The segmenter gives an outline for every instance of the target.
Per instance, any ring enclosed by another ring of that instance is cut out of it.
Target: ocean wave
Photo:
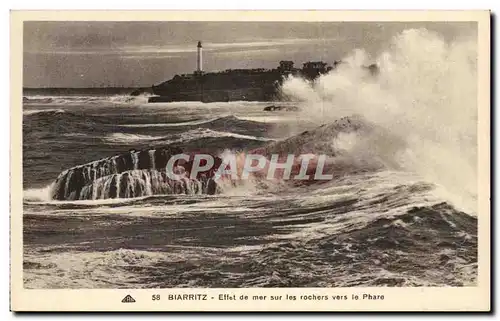
[[[244,109],[246,110],[251,109],[255,109],[262,110],[266,106],[270,104],[268,101],[241,101],[219,102],[212,102],[190,101],[176,101],[174,102],[161,102],[151,103],[150,106],[156,108],[163,108],[172,109],[178,108],[187,109],[207,109],[218,110],[216,109],[231,110]]]
[[[240,117],[232,115],[226,115],[207,119],[200,119],[189,121],[184,122],[166,123],[148,123],[132,124],[128,124],[118,125],[121,127],[137,128],[160,127],[180,127],[184,126],[188,127],[201,125],[209,127],[211,129],[224,128],[246,127],[250,128],[253,126],[262,127],[262,123],[267,123],[257,117],[255,119],[251,117]]]
[[[214,137],[212,138],[225,137],[230,137],[242,139],[262,141],[275,141],[269,138],[263,137],[259,137],[250,135],[246,135],[229,132],[222,131],[218,131],[205,128],[201,128],[199,129],[191,130],[181,135],[184,136],[178,141],[186,141],[203,138]]]
[[[47,254],[41,257],[33,256],[29,252],[25,256],[25,261],[23,265],[26,269],[25,279],[28,288],[70,288],[121,287],[121,282],[117,280],[128,279],[132,279],[135,273],[115,270],[116,281],[109,277],[109,273],[106,268],[108,266],[129,266],[133,264],[147,267],[152,265],[160,259],[162,255],[152,252],[121,249],[116,251],[109,251],[101,253],[73,253]],[[94,271],[92,281],[83,276],[90,271],[89,268]],[[50,273],[41,279],[38,274],[56,270],[60,272],[54,273]],[[75,267],[80,264],[79,268]]]
[[[165,144],[181,143],[206,138],[216,138],[229,137],[241,139],[261,141],[274,141],[268,138],[227,132],[218,131],[205,128],[197,128],[199,129],[190,130],[180,134],[175,134],[164,136],[155,136],[135,134],[119,133],[115,133],[108,135],[103,139],[109,143],[134,143],[152,141],[156,141]]]
[[[122,95],[112,95],[106,96],[102,95],[98,96],[92,96],[88,95],[82,96],[76,96],[72,95],[66,96],[43,96],[39,95],[31,96],[23,96],[23,103],[28,105],[31,104],[39,104],[62,105],[82,105],[91,104],[91,105],[107,103],[107,104],[128,105],[135,105],[146,104],[150,95],[148,94],[143,94],[138,96]]]
[[[106,136],[102,138],[105,142],[116,143],[127,143],[151,141],[162,141],[167,144],[193,140],[201,138],[234,137],[232,138],[266,141],[272,140],[261,137],[269,130],[270,125],[238,118],[232,115],[205,119],[199,119],[181,122],[171,123],[116,124],[118,120],[116,115],[106,115],[90,114],[79,111],[50,108],[51,109],[27,109],[23,110],[24,120],[23,125],[27,128],[41,128],[45,131],[62,133],[66,136],[73,135],[76,128],[80,133],[90,129],[94,133],[99,132]],[[183,134],[165,135],[149,135],[143,131],[141,134],[129,133],[133,128],[142,129],[150,128],[157,133],[161,127],[186,130]],[[124,132],[109,133],[119,127],[124,128]],[[30,131],[25,134],[29,135]]]
[[[137,134],[117,133],[112,133],[104,138],[105,141],[112,143],[134,143],[144,141],[148,141],[161,140],[166,136],[157,136],[143,135]]]
[[[95,133],[105,129],[106,122],[109,122],[109,119],[92,115],[87,115],[81,112],[75,111],[71,111],[60,109],[27,109],[23,111],[23,132],[26,140],[33,138],[37,139],[37,135],[44,133],[50,135],[64,135],[64,136],[81,134],[86,133]]]
[[[53,184],[50,184],[46,186],[41,188],[34,188],[28,189],[23,191],[23,200],[25,201],[38,202],[47,202],[51,201],[51,191],[53,187]]]
[[[376,286],[460,286],[475,285],[477,281],[477,220],[454,209],[446,203],[430,204],[408,208],[394,206],[394,212],[374,211],[358,211],[357,199],[338,198],[330,202],[329,206],[304,204],[284,206],[291,199],[246,197],[220,199],[204,203],[167,206],[160,201],[151,207],[148,200],[142,200],[143,204],[97,208],[79,210],[86,218],[78,223],[87,235],[101,235],[103,227],[109,233],[117,233],[104,243],[98,238],[85,238],[86,242],[80,242],[83,237],[77,233],[69,240],[36,249],[28,248],[24,255],[25,283],[27,288],[84,288],[183,287],[213,287],[215,282],[223,287],[325,287]],[[58,215],[72,215],[75,211],[61,206]],[[45,216],[43,222],[59,222],[60,218]],[[154,242],[154,250],[144,250],[147,241]],[[147,230],[147,238],[130,237]],[[109,224],[117,224],[119,232],[110,229]],[[240,208],[237,212],[227,212],[226,208]],[[133,222],[122,216],[135,215]],[[94,213],[100,213],[101,217],[88,218]],[[125,219],[127,224],[125,229],[119,227]],[[166,239],[164,231],[173,231]],[[145,215],[145,219],[137,218],[140,213]],[[231,229],[223,229],[229,222]],[[112,220],[104,215],[114,215]],[[125,240],[128,248],[122,248]],[[153,221],[156,228],[150,229]]]
[[[52,113],[65,113],[65,111],[61,109],[30,109],[26,110],[23,110],[23,115],[31,115],[45,113],[51,114]]]
[[[23,109],[23,116],[27,116],[25,118],[29,120],[42,121],[50,121],[54,122],[60,120],[60,121],[71,122],[71,124],[65,124],[68,125],[73,125],[77,126],[90,120],[99,122],[103,118],[90,115],[86,115],[81,112],[77,111],[71,111],[63,109],[55,108],[40,109]]]
[[[120,209],[128,208],[131,212],[135,207],[131,206],[131,205],[149,198],[155,198],[159,196],[139,196],[131,198],[116,198],[100,199],[78,200],[54,200],[50,197],[54,186],[52,183],[44,187],[23,190],[23,203],[29,206],[24,208],[24,214],[35,215],[65,215],[71,213],[85,215],[92,214],[97,208],[99,213],[95,212],[93,213],[97,215],[104,212],[108,214],[112,213],[114,208],[118,214],[118,212],[124,212]],[[48,211],[40,211],[40,206],[46,206],[51,209]],[[30,206],[35,206],[32,211]],[[78,213],[73,212],[78,209]],[[167,197],[171,195],[163,195]],[[109,205],[113,205],[110,207],[106,207]],[[88,213],[85,209],[89,209]]]
[[[57,189],[52,193],[54,198],[59,200],[108,198],[123,197],[131,197],[162,194],[165,187],[170,191],[166,194],[174,194],[173,190],[177,190],[176,186],[167,187],[164,172],[167,161],[173,154],[179,154],[182,149],[171,144],[171,147],[138,151],[132,150],[125,154],[103,159],[72,168],[60,174],[55,182]],[[333,157],[338,157],[341,161],[334,159],[333,163],[329,161],[325,164],[327,169],[333,164],[338,177],[361,170],[374,169],[363,164],[359,166],[353,165],[347,160],[342,160],[342,148],[336,145],[335,141],[341,133],[349,133],[359,131],[367,135],[371,134],[372,127],[364,123],[361,119],[353,118],[345,118],[337,121],[279,142],[267,138],[213,130],[205,128],[198,128],[183,133],[165,136],[159,136],[113,133],[103,139],[109,143],[137,144],[139,142],[154,142],[164,144],[184,143],[209,138],[223,138],[228,137],[247,140],[267,142],[272,141],[262,148],[255,149],[249,153],[268,156],[272,154],[309,153],[327,153]],[[266,189],[274,185],[269,183],[262,171],[254,174],[257,178],[257,184]],[[234,117],[225,117],[215,121],[223,124],[227,122],[234,122]],[[307,170],[307,176],[315,167],[313,160]],[[212,167],[209,174],[211,179],[216,169]],[[216,187],[210,187],[211,193],[219,192]],[[140,170],[126,175],[122,175],[125,171]],[[140,186],[129,191],[128,185]],[[241,157],[239,157],[240,162],[236,170],[241,170]],[[315,183],[309,179],[307,184]],[[318,146],[318,141],[323,142]],[[304,180],[299,182],[304,185]]]
[[[87,135],[89,134],[75,132],[73,133],[66,133],[61,136],[72,138],[88,138],[92,136]],[[93,138],[97,138],[95,137],[93,137]]]
[[[340,116],[359,114],[372,123],[376,124],[405,144],[394,145],[391,139],[376,139],[364,145],[364,149],[372,152],[373,156],[389,160],[408,171],[417,172],[427,180],[443,186],[455,203],[465,208],[477,208],[477,170],[478,166],[477,141],[478,114],[477,107],[477,38],[464,36],[448,42],[438,33],[421,28],[405,30],[391,39],[391,44],[374,57],[364,50],[356,50],[342,59],[343,63],[332,71],[317,78],[313,85],[298,77],[290,77],[283,83],[282,93],[292,99],[301,101],[303,107],[299,112],[300,116],[318,124]],[[370,61],[376,61],[380,72],[379,77],[365,77],[361,67]]]
[[[244,121],[250,121],[260,123],[274,123],[272,124],[281,123],[294,123],[304,121],[308,121],[303,119],[303,117],[299,115],[294,115],[296,116],[285,114],[287,115],[258,116],[236,116],[237,119]]]
[[[131,197],[163,194],[161,185],[150,194],[148,183],[161,182],[163,178],[155,174],[158,179],[149,178],[151,170],[164,171],[167,156],[180,153],[181,148],[175,143],[183,143],[208,138],[221,138],[228,137],[256,141],[269,142],[265,145],[246,152],[252,154],[258,154],[268,157],[273,154],[301,154],[326,155],[326,161],[322,169],[323,173],[332,174],[332,180],[335,181],[365,173],[376,173],[381,171],[396,170],[391,162],[367,152],[371,148],[363,148],[374,139],[386,138],[384,130],[360,117],[345,117],[329,124],[320,126],[313,130],[307,131],[284,140],[277,141],[267,138],[201,128],[190,130],[183,133],[161,136],[114,133],[103,138],[109,143],[118,144],[157,143],[161,146],[170,145],[167,149],[169,153],[164,155],[163,149],[149,149],[141,151],[131,151],[127,154],[116,156],[75,167],[60,174],[58,180],[59,191],[56,198],[62,200],[82,197],[71,194],[73,181],[80,182],[77,178],[83,176],[87,186],[97,184],[100,189],[99,198],[108,198],[119,197],[113,189],[122,176],[114,177],[126,170],[142,170],[143,172],[132,175],[133,179],[126,178],[133,184],[143,186],[140,192],[124,193],[125,197]],[[253,180],[237,180],[237,182],[217,182],[216,194],[235,195],[241,192],[253,194],[266,193],[281,193],[292,188],[309,188],[309,193],[315,190],[314,186],[328,187],[325,181],[312,179],[317,164],[312,160],[307,169],[308,180],[299,180],[267,179],[265,167],[261,172],[252,173]],[[236,152],[238,169],[240,171],[245,152]],[[390,181],[384,184],[378,179],[375,185],[391,190]],[[366,187],[370,180],[365,183],[351,181],[351,183]],[[320,201],[324,196],[316,195],[315,201]],[[367,199],[374,199],[378,196],[366,195]],[[217,119],[233,121],[233,117]],[[387,199],[382,197],[379,203],[383,204]],[[219,158],[224,159],[224,152],[220,152]],[[392,147],[397,140],[391,137]],[[79,176],[71,177],[72,172],[78,173]],[[229,149],[228,153],[235,153]],[[412,192],[419,192],[413,188]],[[84,196],[85,200],[91,196]],[[333,194],[339,194],[336,190]],[[302,200],[306,203],[310,200]],[[298,167],[293,168],[298,171]]]
[[[210,118],[212,119],[208,119],[189,121],[185,122],[167,123],[157,123],[135,124],[128,124],[118,125],[121,127],[139,128],[160,127],[174,127],[189,126],[193,126],[210,123],[218,119],[219,118]]]

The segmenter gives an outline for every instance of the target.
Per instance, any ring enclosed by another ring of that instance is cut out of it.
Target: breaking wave
[[[301,101],[305,106],[302,110],[301,117],[320,124],[335,118],[357,114],[361,115],[370,122],[384,129],[389,134],[382,136],[372,136],[346,135],[341,143],[353,153],[362,156],[370,155],[384,160],[386,165],[417,173],[428,181],[438,184],[455,205],[476,213],[477,198],[477,41],[467,39],[448,43],[439,35],[424,29],[405,30],[393,38],[388,50],[375,57],[370,57],[364,50],[357,50],[333,71],[320,77],[312,84],[301,79],[292,77],[286,80],[282,89],[284,94],[292,99]],[[375,77],[368,77],[361,67],[375,61],[381,72]]]
[[[50,132],[67,132],[72,133],[76,127],[80,127],[90,130],[94,133],[98,130],[104,132],[115,131],[117,127],[130,128],[129,131],[135,130],[150,129],[159,132],[162,127],[178,129],[187,131],[182,135],[187,139],[193,139],[203,137],[225,137],[232,136],[238,138],[249,139],[266,140],[262,137],[273,125],[238,118],[232,115],[206,119],[198,119],[190,121],[178,123],[148,123],[124,124],[116,125],[117,116],[82,113],[77,111],[50,108],[48,109],[29,109],[23,111],[24,118],[23,124],[28,127],[41,127]],[[109,133],[104,139],[110,142],[124,142],[169,139],[167,135],[132,134],[126,133]],[[178,135],[171,140],[178,141],[184,139]]]
[[[203,138],[209,138],[230,137],[242,139],[262,141],[271,141],[272,139],[228,132],[224,132],[212,130],[205,128],[197,128],[199,129],[190,130],[186,132],[178,134],[174,134],[166,136],[155,136],[135,134],[119,133],[113,133],[104,138],[107,142],[114,143],[127,143],[151,141],[160,141],[165,144],[181,143]]]
[[[144,141],[148,141],[161,140],[165,138],[166,137],[158,136],[143,135],[137,134],[118,133],[114,133],[109,135],[104,139],[108,142],[115,143],[132,143]]]
[[[36,202],[39,201],[46,202],[51,200],[51,191],[53,187],[53,183],[42,188],[34,188],[28,189],[23,192],[23,199],[26,201]]]
[[[105,103],[107,104],[126,105],[130,104],[133,105],[146,104],[150,95],[148,94],[143,94],[138,96],[122,95],[116,95],[104,96],[106,95],[92,96],[88,95],[80,96],[71,95],[65,96],[41,96],[43,95],[27,96],[23,96],[23,103],[28,105],[33,104],[67,105],[86,105],[88,104],[97,105]]]
[[[113,143],[143,140],[149,141],[160,140],[171,147],[161,147],[139,151],[132,150],[127,153],[99,160],[71,168],[61,173],[50,189],[50,198],[56,200],[80,200],[118,198],[126,198],[170,194],[212,194],[222,192],[226,194],[234,194],[232,189],[248,190],[278,191],[282,188],[286,188],[285,183],[279,179],[269,179],[258,172],[249,180],[223,180],[219,182],[213,179],[213,175],[230,151],[217,156],[214,166],[198,178],[179,182],[171,179],[166,175],[166,165],[171,156],[182,153],[182,149],[169,144],[208,137],[233,137],[246,139],[267,141],[270,139],[202,129],[197,129],[180,134],[177,140],[166,141],[159,137],[140,135],[113,134],[111,138]],[[346,117],[284,140],[267,142],[265,146],[248,151],[248,153],[264,155],[269,160],[272,154],[316,154],[328,155],[325,170],[334,170],[336,178],[360,172],[373,171],[386,167],[383,162],[378,163],[373,160],[366,162],[355,162],[339,143],[345,135],[357,134],[363,136],[373,136],[380,135],[378,127],[370,124],[359,117]],[[245,153],[241,152],[237,156],[237,172],[241,171]],[[309,174],[317,168],[313,159],[305,174]],[[190,173],[192,166],[192,160],[183,166],[185,172]],[[300,166],[300,162],[295,164],[292,170],[297,174]],[[314,183],[309,179],[309,184]]]
[[[251,117],[237,117],[233,115],[226,116],[218,117],[206,119],[199,119],[185,122],[165,123],[123,124],[119,127],[141,128],[158,127],[186,127],[204,125],[210,125],[210,128],[219,127],[234,127],[238,125],[247,125],[245,126],[254,125],[259,125],[262,121],[256,117],[255,120]]]
[[[23,110],[23,115],[30,115],[44,113],[48,114],[59,113],[65,113],[65,111],[61,109],[32,109],[28,110]]]

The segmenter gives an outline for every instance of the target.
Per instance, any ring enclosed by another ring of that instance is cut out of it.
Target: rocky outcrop
[[[371,126],[358,117],[344,117],[331,123],[320,126],[312,130],[303,132],[301,134],[290,137],[286,139],[270,143],[264,147],[256,149],[252,152],[264,155],[279,154],[287,155],[288,154],[294,154],[296,155],[312,153],[321,154],[326,154],[331,156],[335,156],[337,152],[332,143],[339,133],[347,133],[361,131],[371,131]]]
[[[165,169],[168,161],[172,156],[183,152],[180,148],[169,147],[157,149],[137,151],[132,150],[127,153],[102,159],[96,161],[71,168],[61,173],[54,183],[51,193],[51,198],[57,200],[74,200],[120,198],[124,198],[165,194],[214,194],[216,190],[216,184],[213,178],[215,170],[221,162],[220,158],[214,157],[216,165],[209,171],[201,172],[193,179],[188,178],[192,169],[192,158],[187,162],[181,160],[177,163],[186,173],[186,178],[181,180],[174,180],[168,177]]]

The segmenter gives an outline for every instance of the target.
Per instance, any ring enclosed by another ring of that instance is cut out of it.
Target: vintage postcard
[[[490,311],[490,13],[486,11],[15,11],[11,12],[11,310],[17,311]]]

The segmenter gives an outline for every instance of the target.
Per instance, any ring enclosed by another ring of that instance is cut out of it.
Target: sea
[[[401,44],[382,56],[379,80],[375,81],[348,67],[320,78],[318,88],[300,79],[288,79],[282,90],[297,99],[284,102],[193,102],[147,103],[147,94],[134,97],[125,94],[79,90],[54,92],[50,90],[25,91],[23,102],[23,276],[25,288],[44,289],[74,288],[79,289],[113,288],[340,287],[473,286],[477,284],[477,197],[475,171],[476,117],[474,67],[468,60],[462,64],[447,65],[449,59],[437,62],[428,59],[442,59],[433,55],[402,55],[420,49],[408,44],[419,43],[426,48],[437,41],[432,34],[411,30],[394,40]],[[201,188],[162,189],[158,187],[159,151],[176,147],[187,152],[208,151],[213,155],[242,154],[261,148],[288,153],[305,152],[327,154],[335,170],[333,179],[297,184],[290,181],[252,179],[218,188],[216,193],[207,193]],[[89,193],[68,192],[83,167],[90,170],[82,181]],[[263,111],[272,104],[298,106],[299,110]],[[131,159],[133,168],[120,169],[116,163],[124,154]],[[445,49],[458,53],[455,60],[468,59],[459,46]],[[414,66],[394,67],[407,62],[401,56],[414,59]],[[147,160],[132,156],[140,150]],[[53,190],[57,187],[63,191],[56,198]],[[360,60],[358,51],[352,61]],[[436,73],[438,67],[446,71]]]

